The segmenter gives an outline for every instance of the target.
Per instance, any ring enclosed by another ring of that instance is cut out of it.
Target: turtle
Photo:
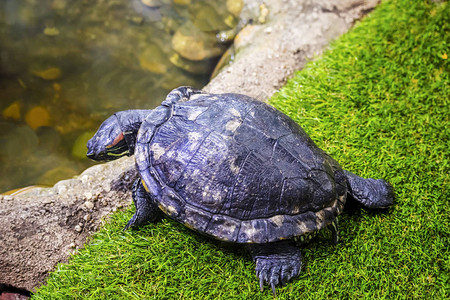
[[[89,158],[102,161],[113,160],[126,155],[135,155],[136,167],[139,175],[132,188],[132,196],[136,211],[125,227],[126,229],[157,221],[165,215],[195,231],[221,241],[245,245],[256,264],[256,271],[261,292],[266,284],[270,285],[274,294],[276,286],[287,282],[299,275],[302,264],[301,245],[320,230],[329,228],[334,243],[338,243],[338,217],[342,212],[348,196],[353,198],[367,208],[387,208],[393,203],[394,195],[392,186],[383,179],[363,178],[343,169],[337,162],[315,144],[300,125],[284,114],[268,104],[244,95],[232,93],[214,94],[184,86],[172,90],[160,106],[150,110],[128,110],[115,113],[104,121],[87,145]]]

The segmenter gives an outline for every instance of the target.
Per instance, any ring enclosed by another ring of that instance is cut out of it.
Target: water
[[[152,108],[158,105],[172,88],[182,85],[191,85],[199,88],[206,84],[217,60],[226,49],[233,36],[243,0],[214,1],[198,0],[113,0],[81,1],[59,0],[4,0],[0,5],[0,192],[32,184],[51,185],[58,181],[78,174],[93,163],[85,158],[86,143],[104,119],[116,111],[133,108]]]

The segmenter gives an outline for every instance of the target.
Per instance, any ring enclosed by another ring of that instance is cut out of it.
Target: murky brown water
[[[80,1],[59,0],[5,0],[0,3],[0,192],[32,184],[52,185],[59,180],[74,176],[93,163],[85,158],[86,143],[103,120],[116,111],[132,108],[152,108],[158,105],[172,88],[182,85],[201,87],[206,84],[216,61],[227,48],[227,44],[233,37],[238,15],[242,6],[242,0],[213,1],[199,0],[115,0]]]

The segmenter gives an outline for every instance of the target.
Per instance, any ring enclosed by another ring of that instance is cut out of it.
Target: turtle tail
[[[369,208],[385,208],[393,204],[394,194],[392,186],[389,183],[382,179],[374,179],[370,178],[366,179],[358,176],[350,172],[344,170],[345,175],[347,180],[348,192],[353,198],[365,206]]]

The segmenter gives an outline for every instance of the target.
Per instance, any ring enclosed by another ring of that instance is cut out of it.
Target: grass
[[[317,144],[339,161],[344,168],[366,177],[385,178],[393,184],[396,194],[395,205],[386,212],[372,211],[348,206],[340,220],[341,243],[333,247],[325,235],[320,235],[304,248],[304,267],[299,277],[285,287],[277,288],[278,299],[361,299],[450,299],[450,264],[449,153],[450,144],[449,103],[449,38],[450,10],[447,1],[420,1],[392,0],[386,1],[348,33],[334,43],[329,51],[299,72],[269,102],[300,123]],[[219,243],[208,240],[167,219],[135,231],[121,231],[133,212],[129,210],[114,215],[83,249],[73,256],[68,264],[60,264],[50,276],[48,282],[32,296],[36,299],[272,299],[271,291],[259,292],[253,264],[247,254],[222,247]]]

